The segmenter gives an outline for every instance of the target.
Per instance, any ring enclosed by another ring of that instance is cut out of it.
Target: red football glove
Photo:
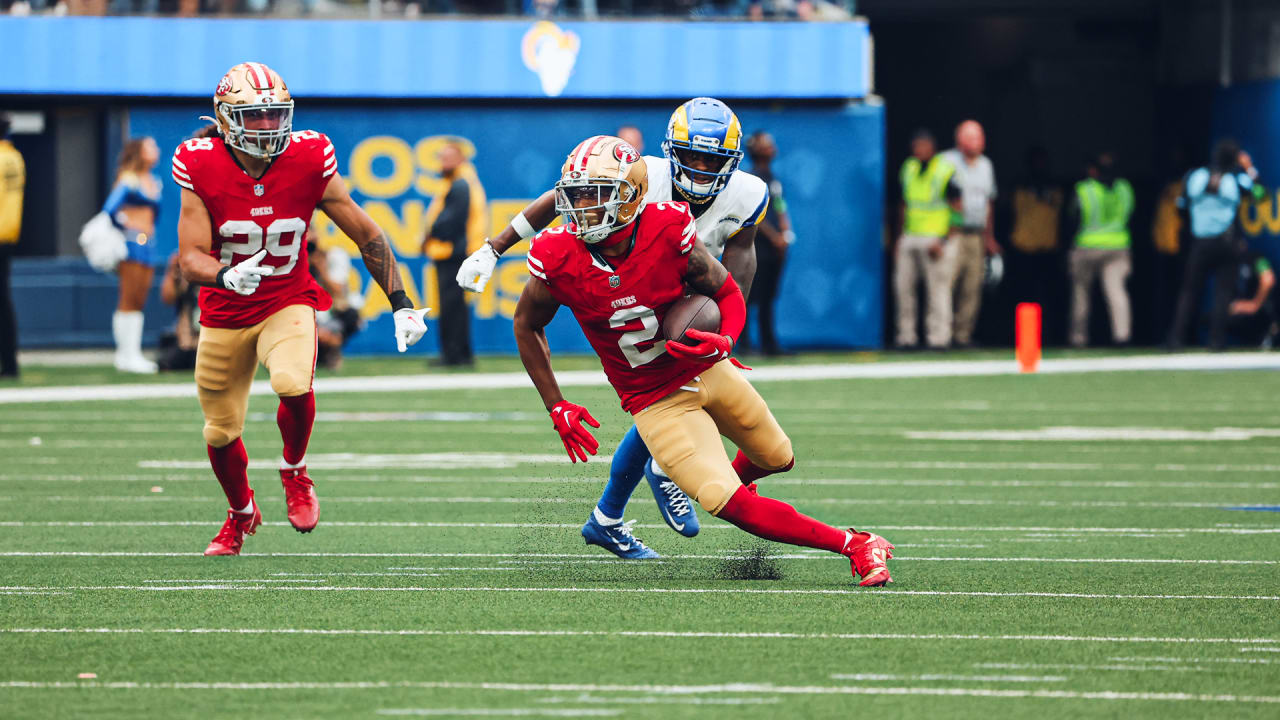
[[[559,434],[572,462],[576,463],[580,459],[587,463],[587,454],[595,455],[600,444],[582,424],[584,422],[595,428],[600,428],[600,423],[593,418],[585,407],[562,400],[554,406],[550,414],[555,429]]]
[[[732,351],[733,341],[730,336],[693,329],[688,329],[685,334],[690,340],[699,341],[696,345],[688,345],[674,341],[668,341],[665,346],[668,353],[678,358],[690,361],[704,363],[714,363],[729,357]]]

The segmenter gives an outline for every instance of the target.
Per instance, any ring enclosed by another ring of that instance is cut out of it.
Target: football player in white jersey
[[[700,96],[681,105],[672,113],[662,147],[666,159],[645,156],[649,176],[645,202],[686,201],[695,220],[696,234],[713,257],[718,257],[747,297],[756,268],[754,241],[758,225],[768,208],[768,187],[759,178],[738,169],[745,141],[740,120],[722,101]],[[606,489],[581,532],[586,540],[628,560],[660,557],[631,534],[630,523],[623,523],[623,509],[642,476],[649,481],[665,521],[674,531],[691,538],[700,530],[697,516],[689,497],[654,464],[635,427],[630,428],[615,452]],[[555,191],[549,190],[519,213],[510,224],[465,260],[456,277],[460,286],[470,291],[483,292],[502,252],[547,226],[555,218]],[[732,464],[746,484],[763,473],[740,452]]]

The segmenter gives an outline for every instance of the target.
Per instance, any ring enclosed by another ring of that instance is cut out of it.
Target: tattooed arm
[[[413,307],[404,292],[404,288],[390,244],[384,232],[351,197],[341,176],[335,173],[327,186],[318,206],[359,248],[366,268],[375,282],[382,288],[391,301],[393,310]]]

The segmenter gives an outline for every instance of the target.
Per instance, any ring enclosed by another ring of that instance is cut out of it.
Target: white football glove
[[[456,281],[463,289],[475,292],[483,292],[496,267],[499,255],[493,247],[486,241],[483,245],[464,260],[456,276]]]
[[[262,249],[249,258],[220,272],[218,276],[219,284],[223,287],[243,296],[252,295],[260,285],[262,277],[272,275],[274,268],[260,264],[266,254],[266,250]]]
[[[427,330],[424,318],[431,308],[425,308],[418,310],[410,308],[403,308],[393,313],[394,330],[398,351],[404,353],[408,347],[413,345],[420,340]]]

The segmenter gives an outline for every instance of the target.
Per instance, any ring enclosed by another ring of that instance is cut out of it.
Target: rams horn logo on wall
[[[215,96],[220,96],[225,95],[231,92],[233,83],[231,76],[231,72],[223,76],[218,85],[215,92]]]
[[[575,66],[580,46],[580,39],[575,33],[563,30],[550,21],[538,21],[523,36],[521,47],[522,59],[527,68],[538,75],[544,94],[550,97],[559,96],[564,90]]]
[[[616,145],[614,149],[615,158],[622,163],[629,164],[633,164],[639,160],[639,154],[629,143],[623,142]]]

